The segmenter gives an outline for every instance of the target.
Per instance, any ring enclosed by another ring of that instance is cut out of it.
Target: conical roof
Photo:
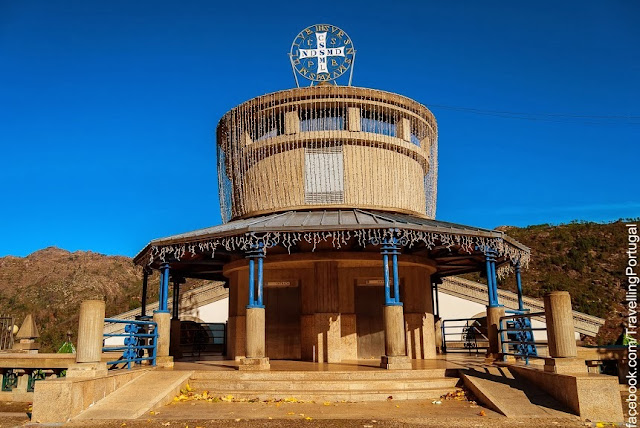
[[[39,337],[39,333],[35,322],[32,315],[28,314],[25,319],[21,327],[16,336],[16,339],[31,339]]]

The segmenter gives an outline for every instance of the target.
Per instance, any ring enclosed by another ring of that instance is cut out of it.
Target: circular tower
[[[426,107],[408,98],[379,90],[329,85],[301,88],[264,95],[248,101],[231,110],[220,120],[217,131],[218,179],[223,222],[286,210],[354,208],[404,213],[431,219],[435,218],[437,183],[437,126],[434,116]]]

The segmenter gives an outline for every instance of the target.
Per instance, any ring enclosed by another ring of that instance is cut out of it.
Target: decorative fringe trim
[[[245,252],[260,246],[265,250],[279,245],[287,249],[290,255],[292,247],[302,242],[313,245],[312,252],[316,250],[318,244],[324,242],[330,242],[335,249],[340,249],[348,244],[351,239],[355,239],[363,248],[368,245],[379,246],[385,239],[396,238],[403,247],[411,248],[419,244],[424,244],[426,248],[432,249],[438,245],[442,245],[448,248],[459,246],[462,251],[470,254],[478,250],[485,252],[493,251],[498,258],[506,258],[514,264],[519,262],[523,268],[527,268],[530,258],[530,252],[520,249],[509,244],[500,238],[492,238],[454,234],[442,232],[427,232],[403,229],[384,228],[386,229],[363,229],[348,231],[294,232],[282,232],[250,233],[239,236],[213,238],[198,242],[152,246],[145,257],[147,266],[151,264],[156,260],[167,262],[168,256],[179,262],[187,253],[194,254],[211,254],[211,258],[215,258],[215,252],[217,248],[221,247],[228,251]],[[500,278],[512,271],[511,263],[500,267],[497,274]]]

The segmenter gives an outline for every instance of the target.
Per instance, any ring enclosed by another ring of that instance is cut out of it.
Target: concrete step
[[[344,380],[330,380],[326,379],[321,381],[313,380],[309,381],[301,380],[292,382],[284,380],[216,380],[212,379],[204,380],[191,378],[189,382],[190,386],[198,391],[206,390],[212,393],[223,395],[227,391],[257,391],[291,393],[299,390],[336,392],[349,391],[398,391],[414,389],[454,388],[459,381],[459,378],[445,378],[386,380],[369,379],[365,380],[353,380],[345,382]]]
[[[210,395],[219,396],[231,395],[237,398],[249,399],[256,398],[261,400],[293,398],[304,401],[376,401],[387,400],[389,396],[399,400],[414,399],[436,399],[447,393],[458,390],[457,385],[460,381],[459,377],[446,377],[447,374],[457,375],[457,371],[440,369],[390,371],[384,370],[343,371],[267,371],[263,372],[227,371],[195,371],[189,381],[189,385],[197,392],[208,391]]]
[[[529,383],[516,379],[506,367],[486,367],[482,369],[461,370],[461,376],[465,386],[469,388],[477,398],[479,402],[485,405],[491,409],[508,417],[546,418],[551,417],[560,418],[567,417],[568,412],[563,406],[548,395],[539,390]]]
[[[264,400],[294,398],[300,401],[313,401],[317,402],[326,401],[334,402],[339,401],[386,401],[390,396],[395,400],[408,400],[421,399],[430,400],[437,399],[448,393],[454,392],[461,389],[453,386],[450,388],[427,388],[400,390],[376,391],[372,389],[368,391],[311,391],[302,389],[294,391],[276,391],[270,392],[263,390],[232,390],[224,391],[224,396],[230,395],[239,399],[253,399]]]
[[[280,371],[276,370],[264,371],[239,371],[235,370],[217,371],[194,371],[191,380],[249,380],[253,381],[260,380],[285,380],[290,381],[303,380],[307,381],[316,380],[322,381],[327,380],[340,380],[344,381],[359,380],[379,380],[418,379],[424,379],[441,378],[449,376],[453,376],[458,377],[456,369],[436,368],[438,369],[404,370],[381,370],[343,371]]]
[[[151,370],[131,381],[96,403],[78,415],[75,419],[85,420],[90,419],[136,419],[151,410],[171,402],[183,386],[187,384],[192,371],[177,371],[156,369]]]

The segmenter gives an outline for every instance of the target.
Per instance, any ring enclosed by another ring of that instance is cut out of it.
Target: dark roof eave
[[[297,233],[332,231],[344,231],[395,228],[425,232],[452,234],[466,236],[476,236],[488,238],[497,238],[502,239],[507,243],[525,252],[530,253],[530,249],[517,241],[509,237],[502,231],[479,228],[456,227],[456,224],[432,220],[430,221],[440,223],[444,226],[413,223],[404,215],[400,222],[395,219],[393,214],[384,219],[393,223],[387,224],[310,225],[302,226],[278,226],[268,227],[255,225],[264,224],[277,217],[295,212],[282,213],[257,218],[252,222],[247,222],[245,226],[216,233],[203,233],[199,235],[183,236],[187,234],[176,235],[153,240],[134,257],[134,263],[141,264],[143,259],[153,246],[166,246],[178,244],[184,244],[235,236],[251,233],[282,232]],[[358,210],[370,216],[384,218],[384,215]],[[213,228],[204,228],[193,232],[209,230]],[[250,219],[240,220],[245,222]]]

